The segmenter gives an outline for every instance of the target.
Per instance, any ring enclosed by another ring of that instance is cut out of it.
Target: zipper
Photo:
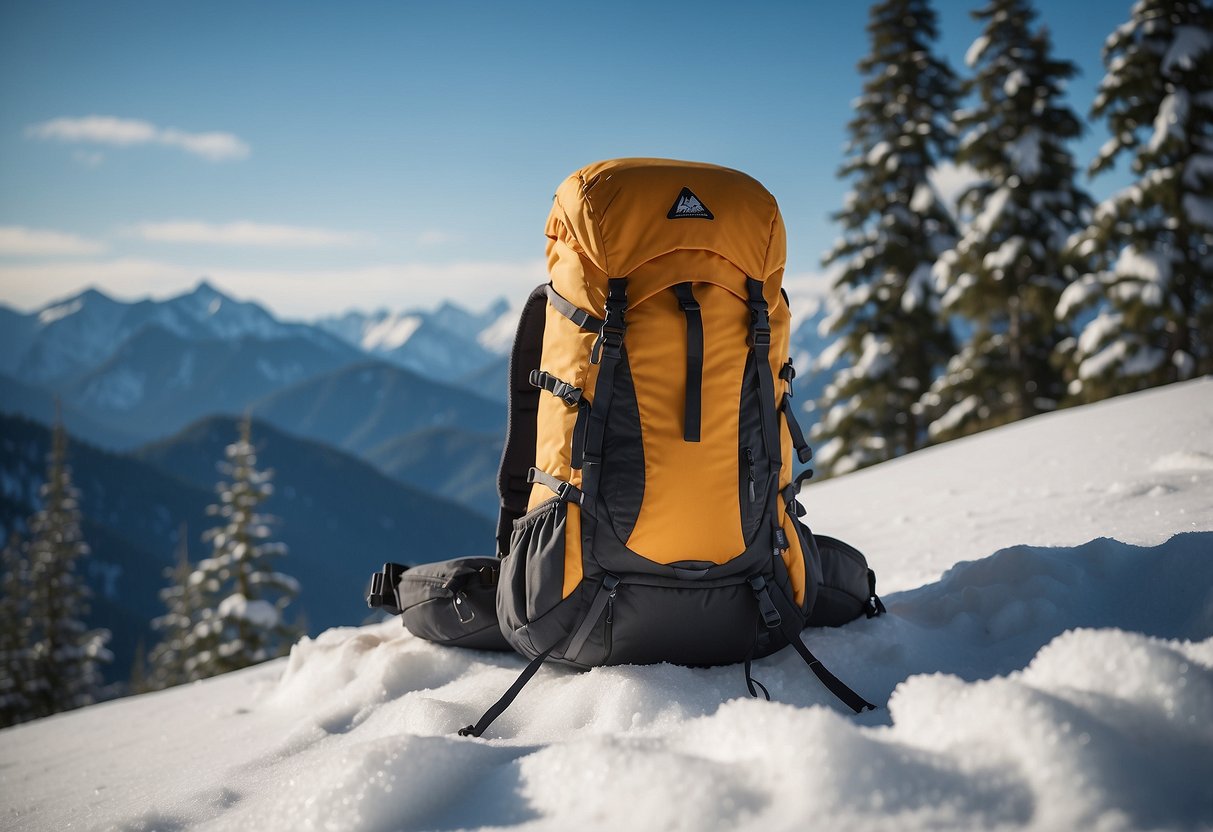
[[[604,642],[605,650],[603,662],[604,665],[608,663],[613,649],[613,609],[618,591],[617,587],[610,591],[607,602],[604,631]]]
[[[747,477],[749,502],[754,503],[756,499],[756,482],[754,468],[754,458],[751,448],[747,447],[743,449],[747,467]]]

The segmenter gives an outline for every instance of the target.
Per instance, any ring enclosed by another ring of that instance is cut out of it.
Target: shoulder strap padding
[[[508,552],[513,521],[525,515],[531,489],[527,474],[534,464],[537,435],[537,416],[540,390],[530,383],[531,372],[539,370],[546,319],[547,283],[537,287],[529,296],[523,308],[510,357],[506,439],[498,475],[498,492],[500,496],[500,508],[497,535],[497,555],[501,557]]]

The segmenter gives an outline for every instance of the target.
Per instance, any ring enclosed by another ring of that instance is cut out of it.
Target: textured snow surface
[[[517,656],[444,649],[409,636],[396,622],[333,630],[296,646],[290,658],[180,689],[110,703],[0,732],[0,814],[5,829],[419,829],[504,828],[579,830],[1033,829],[1037,830],[1210,828],[1213,821],[1213,538],[1213,381],[1203,379],[1029,420],[810,487],[803,496],[816,529],[850,540],[870,555],[890,614],[835,630],[808,632],[805,639],[826,665],[883,709],[857,718],[842,710],[789,650],[754,663],[775,702],[749,700],[740,668],[618,667],[583,673],[544,668],[482,740],[455,736],[512,682],[524,663]]]

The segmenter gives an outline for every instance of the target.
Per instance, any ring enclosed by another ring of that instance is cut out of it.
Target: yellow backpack
[[[781,285],[785,261],[785,229],[776,201],[758,182],[741,172],[711,165],[655,159],[621,159],[593,164],[574,173],[558,188],[546,229],[550,283],[535,290],[524,307],[510,361],[509,428],[500,473],[498,621],[506,642],[533,661],[513,688],[467,734],[480,735],[545,660],[578,667],[667,661],[695,666],[745,662],[750,693],[756,696],[748,661],[792,644],[827,686],[856,712],[873,707],[826,671],[799,639],[822,584],[821,557],[796,501],[792,454],[807,463],[811,455],[790,405],[794,372],[788,356],[790,313]]]

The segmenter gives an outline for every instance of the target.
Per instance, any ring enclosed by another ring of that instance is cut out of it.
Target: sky
[[[847,186],[836,178],[853,101],[863,83],[854,66],[867,51],[867,4],[847,2],[546,3],[530,2],[67,2],[0,0],[0,303],[26,311],[93,285],[119,298],[166,297],[188,289],[204,277],[236,297],[259,301],[286,318],[310,318],[355,309],[428,307],[449,298],[475,309],[502,295],[515,300],[545,278],[543,229],[553,192],[564,177],[590,162],[612,157],[649,156],[705,161],[741,169],[760,180],[778,198],[788,227],[790,280],[822,285],[820,258],[838,232],[828,216],[840,206]],[[1129,0],[1039,0],[1041,20],[1053,33],[1057,55],[1075,61],[1082,74],[1070,84],[1070,104],[1085,116],[1103,70],[1099,52],[1106,36],[1129,16]],[[980,3],[936,0],[941,32],[939,51],[957,71],[981,26],[968,15]],[[1084,166],[1108,135],[1095,123],[1073,151]],[[1124,184],[1118,173],[1088,183],[1097,198]]]

